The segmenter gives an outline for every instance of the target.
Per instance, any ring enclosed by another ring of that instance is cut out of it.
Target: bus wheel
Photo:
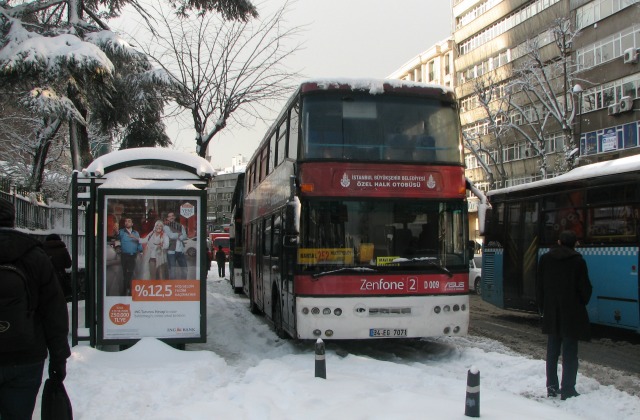
[[[474,286],[475,292],[477,295],[481,295],[482,294],[481,285],[481,277],[480,279],[479,277],[475,279]]]
[[[273,301],[273,317],[272,317],[276,334],[279,338],[284,339],[288,338],[287,334],[284,330],[282,323],[282,308],[279,300],[276,296]]]

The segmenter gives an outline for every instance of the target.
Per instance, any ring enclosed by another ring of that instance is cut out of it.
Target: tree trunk
[[[45,119],[44,129],[37,134],[37,145],[32,166],[32,174],[28,189],[35,191],[40,191],[42,187],[45,166],[52,139],[54,138],[61,126],[62,120],[58,118],[52,123],[48,124]]]

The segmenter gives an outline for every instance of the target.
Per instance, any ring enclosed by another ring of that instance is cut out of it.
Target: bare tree
[[[0,96],[14,98],[14,104],[21,104],[24,108],[16,114],[26,123],[28,135],[19,137],[21,157],[32,156],[30,186],[36,190],[42,186],[49,155],[61,132],[67,134],[73,169],[80,169],[89,164],[93,157],[90,140],[113,140],[112,133],[122,133],[124,146],[144,144],[164,146],[169,142],[160,118],[166,98],[163,92],[166,86],[154,76],[146,56],[125,46],[108,27],[105,20],[119,15],[125,6],[130,6],[147,18],[147,7],[139,0],[42,0],[0,1]],[[220,13],[224,18],[243,22],[257,16],[257,10],[250,0],[166,0],[173,8],[171,13],[184,16],[193,10],[199,14],[211,12]],[[0,133],[0,140],[10,139],[12,134]],[[120,100],[127,95],[129,100]]]
[[[573,29],[568,18],[559,18],[554,21],[551,30],[558,53],[550,57],[545,57],[536,41],[530,41],[526,60],[520,68],[515,71],[515,77],[510,85],[513,92],[521,92],[525,99],[517,108],[521,115],[527,118],[528,123],[537,140],[530,143],[543,155],[547,152],[545,148],[544,135],[553,123],[564,133],[564,159],[556,161],[558,171],[563,172],[572,169],[579,149],[573,130],[576,113],[576,96],[573,90],[575,79],[576,67],[572,59],[571,54],[574,38],[580,33]],[[525,112],[526,105],[531,111]]]
[[[270,109],[270,105],[288,97],[299,74],[288,70],[285,64],[287,59],[301,47],[295,40],[301,30],[301,26],[287,27],[285,18],[290,2],[286,2],[272,14],[252,21],[226,21],[217,16],[204,15],[193,19],[177,19],[161,10],[156,11],[162,26],[152,28],[154,36],[146,52],[151,56],[174,78],[175,100],[180,108],[190,113],[196,136],[196,152],[203,157],[207,156],[207,149],[213,137],[231,123],[243,127],[250,127]]]
[[[485,120],[487,127],[487,132],[465,133],[464,138],[465,145],[476,158],[486,175],[490,185],[494,187],[496,180],[505,181],[508,176],[505,169],[503,157],[501,153],[494,152],[502,150],[509,133],[509,126],[504,123],[504,116],[509,112],[503,108],[509,106],[509,102],[503,100],[500,87],[491,76],[474,79],[474,93],[480,106],[486,115]]]
[[[573,131],[576,106],[576,96],[573,90],[576,69],[571,57],[572,43],[578,32],[572,29],[568,19],[558,18],[550,29],[556,48],[555,52],[549,52],[549,48],[540,47],[537,39],[526,42],[526,53],[519,66],[502,83],[498,83],[490,76],[479,78],[475,81],[474,93],[486,116],[483,121],[488,125],[487,133],[465,136],[466,146],[477,159],[492,186],[497,178],[505,182],[509,176],[505,170],[502,152],[505,145],[516,140],[525,141],[527,158],[535,157],[539,159],[539,171],[542,178],[546,178],[550,171],[549,154],[554,151],[547,149],[547,139],[545,135],[554,129],[563,131],[563,158],[555,160],[554,172],[564,172],[572,168],[579,149]]]

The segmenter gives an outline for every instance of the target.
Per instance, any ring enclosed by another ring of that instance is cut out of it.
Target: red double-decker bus
[[[457,105],[452,90],[440,86],[389,80],[338,80],[309,80],[299,87],[266,135],[247,166],[243,223],[244,247],[243,287],[253,312],[262,312],[273,324],[278,335],[304,339],[358,339],[388,337],[418,337],[467,334],[469,318],[467,226],[468,222],[461,134]]]

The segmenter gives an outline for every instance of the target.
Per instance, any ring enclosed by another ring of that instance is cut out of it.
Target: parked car
[[[482,256],[475,255],[469,262],[469,290],[474,292],[479,295],[481,295],[481,282],[482,260]]]

